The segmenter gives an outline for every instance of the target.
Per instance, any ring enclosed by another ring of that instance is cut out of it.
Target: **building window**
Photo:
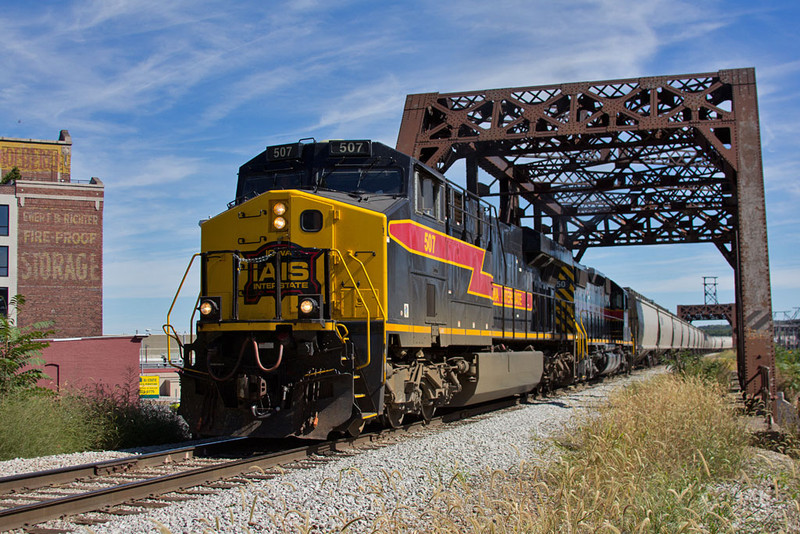
[[[8,277],[9,253],[9,246],[0,246],[0,276]]]
[[[9,205],[0,205],[0,236],[9,236]]]
[[[8,315],[8,287],[0,287],[0,315],[4,316]]]

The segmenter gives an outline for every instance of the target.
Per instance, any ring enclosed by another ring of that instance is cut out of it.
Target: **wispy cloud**
[[[153,158],[140,163],[134,170],[118,177],[119,181],[116,185],[116,189],[141,189],[156,185],[171,185],[184,179],[198,172],[202,164],[202,160],[198,158],[188,158],[170,155]]]

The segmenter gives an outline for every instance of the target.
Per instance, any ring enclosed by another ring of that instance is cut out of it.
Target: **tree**
[[[50,378],[37,366],[45,363],[41,357],[41,351],[50,344],[43,340],[52,335],[55,331],[50,329],[52,322],[38,322],[26,327],[19,328],[10,314],[0,317],[0,397],[21,390],[33,389],[41,378]],[[23,295],[16,295],[11,299],[9,308],[14,307],[18,316],[25,302]]]
[[[12,181],[22,180],[21,172],[15,165],[9,172],[4,175],[0,181],[0,184],[7,184]]]

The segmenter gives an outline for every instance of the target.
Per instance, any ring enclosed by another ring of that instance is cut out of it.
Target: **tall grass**
[[[18,457],[32,457],[97,449],[102,440],[103,427],[100,421],[91,417],[84,399],[72,395],[56,396],[33,392],[13,396],[5,397],[0,404],[0,461]]]
[[[545,515],[544,531],[565,527],[575,530],[589,528],[625,531],[676,532],[703,525],[720,527],[724,526],[726,511],[704,497],[703,487],[709,482],[735,476],[739,471],[746,453],[747,435],[719,388],[705,380],[688,377],[663,376],[640,385],[635,385],[614,396],[597,418],[589,419],[572,435],[565,440],[567,451],[558,467],[547,473],[545,484],[558,489],[548,499],[551,512]]]
[[[139,398],[119,389],[98,388],[89,392],[68,391],[57,395],[52,393],[34,390],[3,397],[0,401],[0,460],[22,457],[30,457],[95,450],[128,448],[181,441],[189,437],[186,423],[169,407],[139,402]]]
[[[563,455],[554,465],[539,468],[523,463],[518,474],[492,473],[490,487],[467,487],[439,492],[442,506],[435,507],[448,512],[432,514],[434,531],[455,532],[466,528],[478,532],[688,532],[728,531],[732,524],[732,514],[724,499],[715,497],[708,489],[713,483],[737,476],[746,457],[747,434],[725,399],[723,388],[708,380],[684,376],[666,375],[626,389],[612,396],[608,405],[557,441]]]
[[[777,372],[776,383],[778,390],[784,392],[787,400],[794,403],[800,393],[800,350],[794,349],[795,350],[788,349],[779,345],[775,345],[775,356]]]
[[[667,357],[668,364],[673,370],[682,375],[696,377],[709,381],[715,382],[724,387],[728,387],[731,373],[736,370],[736,365],[735,352],[731,350],[726,350],[718,354],[711,356],[707,356],[687,351],[678,353]]]

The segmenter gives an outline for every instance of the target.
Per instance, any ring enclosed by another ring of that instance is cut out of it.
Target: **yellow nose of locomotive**
[[[203,300],[200,310],[200,322],[234,327],[232,323],[273,321],[321,322],[360,318],[378,319],[386,293],[385,267],[386,219],[382,214],[300,191],[293,190],[264,193],[202,224],[202,248],[205,258],[202,295],[218,299]],[[337,240],[352,245],[356,235],[360,250],[337,248]]]

